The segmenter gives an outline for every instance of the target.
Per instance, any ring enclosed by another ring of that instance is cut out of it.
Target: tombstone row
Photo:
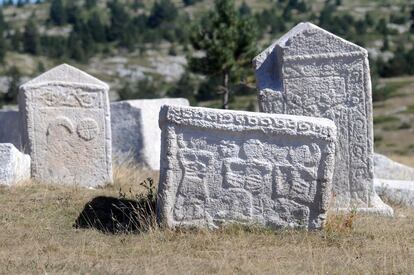
[[[157,210],[159,218],[169,226],[205,226],[213,228],[230,222],[255,223],[275,228],[288,227],[319,228],[323,226],[329,207],[341,210],[355,210],[392,216],[392,209],[381,201],[373,187],[373,153],[372,96],[367,51],[310,23],[300,23],[254,59],[261,113],[229,111],[189,107],[186,100],[137,101],[114,103],[110,106],[108,98],[109,87],[99,80],[69,65],[61,65],[22,85],[20,89],[19,108],[23,118],[21,144],[25,151],[31,158],[31,176],[35,179],[49,182],[87,186],[102,185],[112,181],[112,143],[120,161],[132,155],[136,160],[154,169],[160,169],[160,178]],[[157,119],[161,130],[156,129]]]

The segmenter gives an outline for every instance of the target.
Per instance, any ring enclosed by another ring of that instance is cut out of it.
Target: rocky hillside
[[[13,104],[16,90],[19,84],[56,65],[65,62],[80,68],[110,84],[111,88],[111,101],[126,98],[148,98],[168,96],[191,97],[192,103],[203,106],[221,107],[220,97],[214,92],[217,84],[209,77],[193,72],[190,65],[190,58],[195,55],[203,56],[203,52],[195,50],[192,38],[194,26],[198,25],[204,14],[213,8],[214,0],[74,0],[49,0],[26,4],[27,1],[16,1],[17,5],[3,4],[0,28],[4,38],[0,45],[0,55],[2,59],[0,67],[0,90],[2,94],[9,93],[9,101],[3,100],[6,105]],[[319,0],[315,1],[305,0],[236,0],[238,12],[253,20],[257,31],[256,54],[300,21],[311,21],[338,35],[363,46],[369,50],[375,102],[374,106],[376,145],[378,151],[389,154],[410,155],[414,153],[413,109],[414,99],[412,92],[414,85],[414,53],[412,42],[414,38],[414,4],[401,0],[363,1]],[[234,91],[230,99],[230,108],[255,110],[254,72],[245,64],[245,75],[241,84],[235,81],[233,85]]]

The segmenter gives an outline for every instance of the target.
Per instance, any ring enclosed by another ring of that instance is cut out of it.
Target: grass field
[[[156,227],[145,233],[137,234],[105,234],[93,229],[74,229],[73,224],[87,202],[100,195],[119,197],[120,190],[128,197],[145,191],[138,183],[148,177],[158,178],[158,174],[129,167],[114,170],[115,184],[96,190],[35,183],[23,183],[16,187],[0,189],[0,274],[58,273],[105,274],[190,274],[194,273],[247,274],[267,273],[272,274],[322,274],[408,274],[414,271],[414,210],[395,206],[396,216],[392,218],[361,216],[339,216],[331,214],[325,230],[312,232],[294,230],[274,231],[252,227],[230,226],[217,231],[198,230],[184,231],[173,231]]]

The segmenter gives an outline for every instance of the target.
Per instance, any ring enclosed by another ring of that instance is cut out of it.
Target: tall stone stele
[[[259,92],[259,106],[262,112],[321,117],[328,118],[335,121],[338,131],[338,140],[333,183],[334,199],[333,207],[339,210],[355,209],[362,212],[368,212],[386,215],[392,215],[393,211],[390,207],[383,203],[375,192],[373,185],[373,139],[372,98],[370,74],[367,51],[360,47],[326,31],[310,23],[300,23],[265,50],[254,59],[254,64]]]
[[[71,66],[64,64],[50,70],[21,86],[19,94],[19,107],[23,117],[23,142],[26,151],[32,158],[32,177],[40,181],[62,184],[72,184],[89,187],[98,186],[112,181],[111,142],[110,116],[108,94],[109,86],[97,79]]]

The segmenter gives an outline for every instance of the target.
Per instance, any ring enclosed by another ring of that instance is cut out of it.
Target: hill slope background
[[[0,44],[0,103],[7,105],[14,104],[19,84],[63,62],[73,65],[111,84],[111,100],[138,98],[177,97],[188,97],[194,106],[221,107],[217,80],[195,72],[190,65],[192,56],[202,56],[203,52],[194,49],[191,39],[195,28],[214,5],[214,0],[69,0],[31,1],[20,0],[11,5],[10,1],[4,1],[0,18],[0,30],[4,39]],[[411,156],[414,152],[413,110],[414,106],[414,78],[409,75],[414,73],[414,51],[413,47],[414,31],[414,2],[398,0],[366,1],[284,0],[236,0],[236,6],[239,13],[254,21],[256,28],[256,54],[300,21],[310,21],[369,50],[373,83],[376,151],[390,155],[402,155],[401,160],[407,163],[404,156]],[[253,71],[249,64],[244,64],[237,79],[231,79],[230,109],[257,110]]]

